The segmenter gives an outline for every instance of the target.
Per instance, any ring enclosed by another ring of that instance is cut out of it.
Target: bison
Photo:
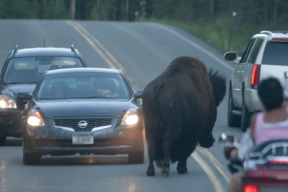
[[[212,132],[217,116],[217,107],[224,98],[226,90],[226,79],[217,72],[210,71],[208,73],[205,65],[197,58],[183,56],[174,59],[164,72],[158,76],[155,80],[151,81],[144,89],[142,97],[142,106],[143,110],[145,131],[148,149],[149,164],[146,173],[147,176],[155,176],[154,161],[156,162],[157,167],[161,168],[161,172],[163,176],[169,176],[170,168],[170,162],[174,163],[178,161],[177,168],[178,174],[187,174],[187,159],[195,149],[198,144],[203,147],[208,148],[212,146],[215,141],[213,137]]]

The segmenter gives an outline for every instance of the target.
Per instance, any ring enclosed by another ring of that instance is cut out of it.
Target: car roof
[[[71,46],[71,48],[50,47],[42,47],[30,48],[18,49],[17,47],[13,50],[9,56],[10,58],[21,57],[40,56],[61,56],[66,57],[64,56],[71,57],[82,57],[78,50]]]
[[[258,36],[266,37],[270,42],[270,40],[275,41],[288,41],[288,31],[268,31],[265,30],[253,36],[256,37],[260,37]]]
[[[46,72],[46,75],[63,74],[68,73],[81,73],[94,72],[111,73],[118,74],[122,74],[121,70],[116,69],[104,68],[91,68],[87,67],[85,68],[67,68],[63,69],[51,70]]]

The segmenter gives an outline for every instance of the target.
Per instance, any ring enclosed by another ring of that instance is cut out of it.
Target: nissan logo
[[[80,122],[79,120],[78,127],[82,129],[86,128],[88,124],[87,121],[83,120],[81,120]]]

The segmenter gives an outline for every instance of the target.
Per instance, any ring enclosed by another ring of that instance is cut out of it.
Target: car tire
[[[231,90],[229,91],[228,108],[228,116],[227,118],[228,122],[228,126],[231,127],[240,127],[241,123],[241,118],[240,118],[241,116],[233,114],[233,110],[235,110],[234,102],[232,96]]]
[[[246,131],[248,126],[249,126],[250,116],[250,115],[245,103],[244,96],[243,98],[242,104],[241,117],[241,129],[244,133]]]
[[[128,156],[128,162],[131,164],[140,164],[144,163],[144,150],[140,150],[142,151],[133,152],[129,153]]]
[[[1,135],[0,140],[0,146],[2,146],[6,145],[6,142],[7,138],[6,137],[2,137]]]
[[[41,155],[32,153],[24,152],[23,153],[23,164],[28,165],[38,165],[40,163]]]

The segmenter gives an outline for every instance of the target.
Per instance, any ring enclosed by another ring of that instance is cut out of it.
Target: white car
[[[235,67],[230,79],[229,84],[228,116],[228,126],[232,127],[236,127],[240,126],[244,132],[248,127],[251,114],[254,112],[263,110],[262,106],[258,97],[257,92],[258,85],[261,80],[271,76],[278,78],[282,82],[284,87],[288,88],[288,84],[287,80],[288,76],[288,31],[261,31],[260,33],[255,35],[252,37],[242,55],[238,57],[238,53],[234,51],[228,52],[224,54],[225,60],[233,61],[235,63]]]

